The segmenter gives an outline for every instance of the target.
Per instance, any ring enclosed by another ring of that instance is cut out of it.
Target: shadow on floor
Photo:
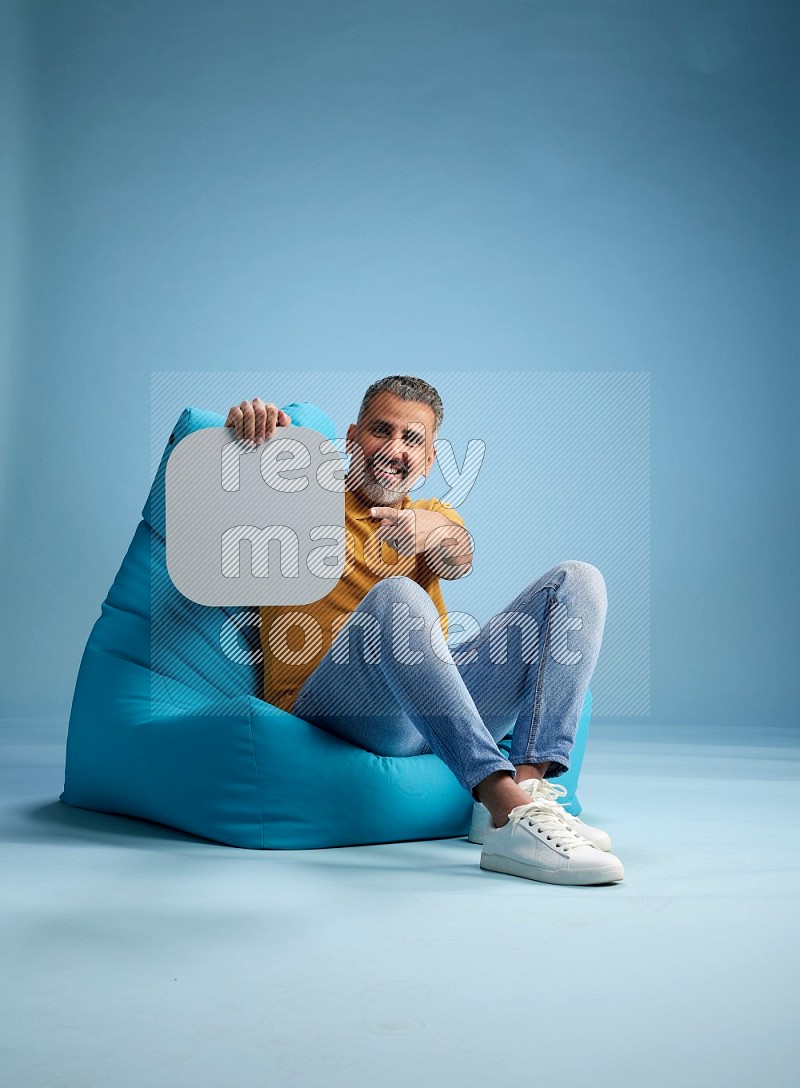
[[[223,845],[201,837],[143,819],[80,809],[57,800],[43,805],[21,806],[15,810],[19,819],[0,834],[2,841],[50,842],[67,839],[124,846],[128,839],[132,845],[141,846],[143,841],[192,842],[215,845]]]

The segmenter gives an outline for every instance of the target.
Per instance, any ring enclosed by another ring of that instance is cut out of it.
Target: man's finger
[[[270,439],[275,431],[279,409],[276,405],[270,402],[265,405],[265,439]]]
[[[241,422],[242,414],[239,406],[233,406],[229,411],[225,426],[234,428],[237,439],[241,437]]]
[[[253,441],[254,433],[254,413],[252,403],[244,399],[239,406],[242,413],[241,433],[240,437],[251,442]]]
[[[262,399],[258,397],[253,399],[254,421],[254,439],[257,444],[264,442],[266,426],[266,408]]]

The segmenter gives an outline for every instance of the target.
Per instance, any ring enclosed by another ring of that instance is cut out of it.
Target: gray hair
[[[357,423],[360,423],[374,396],[383,391],[387,391],[407,401],[421,402],[429,406],[433,412],[435,420],[434,424],[433,441],[438,437],[443,418],[443,407],[441,397],[435,388],[420,378],[408,375],[394,375],[382,378],[371,384],[366,390],[359,410]]]

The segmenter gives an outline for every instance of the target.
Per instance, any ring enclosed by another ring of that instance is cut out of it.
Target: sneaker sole
[[[548,870],[500,855],[482,854],[479,867],[486,870],[559,885],[589,885],[616,882],[624,878],[624,869],[621,863],[613,866],[605,866],[598,868],[579,870]]]

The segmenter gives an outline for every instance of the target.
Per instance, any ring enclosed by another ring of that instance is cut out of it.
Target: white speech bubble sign
[[[259,445],[237,439],[232,428],[204,428],[187,435],[173,450],[167,462],[165,479],[166,559],[168,573],[177,590],[197,604],[215,606],[304,605],[328,595],[345,570],[344,457],[330,441],[314,429],[294,426],[276,429],[271,438]]]

